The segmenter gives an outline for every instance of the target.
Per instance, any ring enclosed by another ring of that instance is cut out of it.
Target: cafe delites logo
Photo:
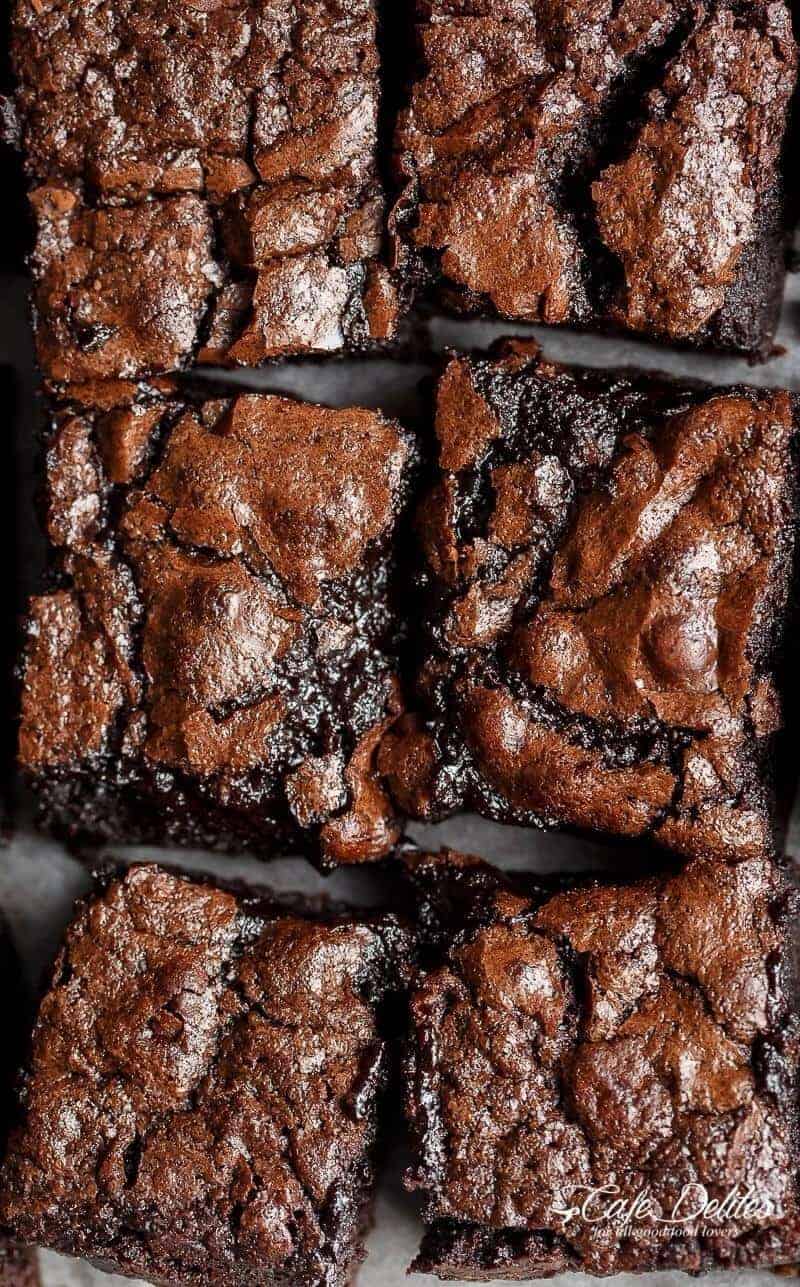
[[[754,1188],[736,1184],[723,1196],[711,1197],[703,1184],[694,1182],[683,1185],[671,1208],[666,1209],[654,1196],[649,1186],[644,1186],[631,1195],[625,1195],[617,1184],[607,1184],[598,1186],[578,1185],[570,1193],[570,1205],[554,1205],[552,1214],[562,1221],[565,1228],[579,1224],[591,1226],[612,1225],[618,1235],[636,1234],[652,1237],[692,1237],[717,1235],[727,1226],[752,1225],[781,1218],[781,1210],[771,1197],[760,1193]]]

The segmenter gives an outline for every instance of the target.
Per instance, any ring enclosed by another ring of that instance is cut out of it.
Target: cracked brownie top
[[[403,187],[392,219],[418,278],[433,278],[445,300],[457,310],[552,323],[614,323],[658,337],[767,354],[779,307],[784,234],[781,153],[797,63],[789,10],[780,3],[708,4],[684,0],[625,0],[620,4],[566,0],[549,5],[516,0],[494,3],[428,0],[418,6],[418,68],[396,134],[396,164]]]
[[[400,804],[417,816],[437,817],[469,804],[497,818],[597,830],[627,836],[650,836],[680,852],[742,857],[772,850],[768,759],[772,736],[780,722],[776,669],[792,563],[796,494],[796,412],[790,394],[741,388],[719,391],[640,376],[564,369],[536,360],[529,348],[512,344],[498,360],[454,358],[441,379],[436,407],[441,474],[417,512],[428,598],[429,641],[418,679],[419,716],[388,737],[380,759]]]
[[[399,309],[397,289],[383,257],[384,195],[376,158],[379,100],[375,13],[371,0],[181,5],[139,0],[83,6],[17,0],[13,30],[13,56],[19,84],[15,109],[28,172],[41,188],[32,192],[39,237],[35,258],[40,364],[55,383],[84,378],[83,368],[113,376],[144,375],[203,360],[256,363],[288,353],[359,347],[393,337]],[[191,242],[178,232],[189,215],[193,230]]]
[[[523,1277],[579,1268],[595,1274],[674,1267],[696,1272],[709,1264],[785,1263],[796,1255],[800,1236],[796,1167],[796,1023],[786,947],[788,889],[771,863],[755,859],[732,865],[695,859],[682,873],[627,885],[581,884],[554,892],[513,883],[477,860],[445,853],[409,857],[408,864],[419,891],[434,958],[413,987],[405,1095],[418,1155],[408,1186],[423,1189],[428,1230],[416,1268],[455,1277]],[[753,1205],[713,1219],[680,1220],[734,1191],[754,1194]],[[630,1205],[639,1194],[648,1198],[635,1217],[602,1214],[616,1198]]]
[[[157,395],[97,413],[61,414],[48,454],[48,535],[62,555],[63,588],[34,600],[24,679],[20,756],[23,767],[38,779],[62,824],[79,829],[141,832],[147,818],[177,838],[235,838],[267,852],[279,839],[317,838],[325,861],[358,861],[384,855],[398,838],[398,823],[373,765],[377,744],[401,708],[394,665],[398,626],[391,605],[394,531],[407,497],[415,450],[408,435],[378,414],[360,409],[331,410],[278,397],[249,395],[193,408]]]
[[[129,198],[188,191],[207,192],[217,200],[259,179],[326,178],[350,165],[362,180],[371,164],[378,96],[374,9],[369,0],[268,0],[234,0],[186,5],[169,0],[118,0],[79,7],[69,0],[16,0],[12,45],[19,83],[17,99],[28,170],[37,179],[79,179],[100,196]]]
[[[392,920],[358,923],[341,916],[314,921],[251,896],[240,896],[152,867],[138,867],[108,881],[77,909],[39,1011],[22,1094],[22,1119],[13,1136],[2,1179],[2,1219],[20,1236],[131,1274],[174,1282],[345,1284],[357,1249],[371,1185],[378,1104],[387,1073],[387,1046],[377,1024],[376,1009],[398,984],[405,947],[404,934]]]
[[[192,194],[125,207],[90,209],[74,191],[61,187],[40,187],[31,194],[38,232],[32,260],[38,361],[46,378],[58,384],[133,377],[184,367],[196,351],[199,329],[222,273],[215,259],[213,225],[205,203]]]

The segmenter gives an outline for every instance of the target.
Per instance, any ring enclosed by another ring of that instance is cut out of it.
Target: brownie
[[[426,1231],[415,1269],[462,1280],[523,1279],[578,1269],[596,1275],[669,1269],[689,1271],[790,1264],[800,1245],[797,1152],[797,1011],[791,928],[798,912],[783,876],[769,860],[753,858],[734,865],[693,858],[681,872],[623,884],[581,881],[558,888],[512,881],[475,859],[444,853],[409,858],[430,940],[429,959],[412,985],[410,1032],[404,1087],[416,1158],[406,1185],[423,1193]]]
[[[15,0],[12,45],[18,88],[10,123],[25,153],[39,237],[33,261],[39,359],[46,376],[56,382],[85,379],[85,373],[141,376],[187,364],[197,357],[250,364],[292,353],[357,349],[393,337],[400,303],[384,252],[385,201],[377,157],[379,94],[376,18],[373,0],[299,0],[231,0],[223,5],[125,0],[99,7],[76,6],[68,0]]]
[[[392,850],[400,827],[374,764],[378,743],[402,709],[396,668],[399,636],[395,581],[398,523],[409,491],[416,450],[410,435],[379,413],[355,408],[333,410],[276,396],[250,395],[192,405],[166,391],[119,386],[121,402],[92,410],[64,410],[57,416],[48,445],[47,531],[54,553],[53,590],[32,600],[23,668],[19,762],[40,793],[43,819],[70,839],[138,839],[253,849],[264,856],[286,846],[310,851],[325,865],[371,860]]]
[[[424,566],[419,578],[427,600],[414,713],[387,736],[379,761],[400,807],[415,817],[438,819],[468,806],[496,820],[653,840],[683,855],[712,855],[738,859],[773,852],[777,822],[772,786],[776,732],[780,725],[781,638],[790,583],[797,510],[798,402],[787,392],[739,387],[722,390],[641,373],[562,368],[539,359],[531,346],[511,342],[494,358],[453,357],[439,382],[436,413],[440,469],[416,516]]]
[[[117,1272],[165,1283],[344,1285],[363,1256],[362,1237],[371,1197],[379,1108],[389,1071],[391,1045],[381,1017],[403,975],[409,936],[392,916],[361,921],[346,914],[308,915],[260,895],[234,892],[147,864],[110,876],[77,909],[40,1006],[21,1096],[21,1121],[12,1134],[0,1181],[0,1219],[21,1236]]]
[[[419,0],[417,7],[418,64],[397,129],[395,158],[401,190],[392,218],[402,258],[414,276],[454,310],[535,322],[630,330],[651,338],[765,358],[770,352],[782,296],[786,239],[784,165],[788,168],[787,117],[796,74],[796,49],[788,7],[759,0],[634,0],[536,5],[527,0],[473,1]]]
[[[3,211],[4,233],[0,248],[0,270],[15,273],[23,271],[25,256],[29,249],[29,229],[27,216],[24,179],[15,139],[16,129],[13,112],[6,128],[4,105],[13,94],[14,80],[8,36],[10,26],[11,0],[0,0],[0,29],[5,37],[0,43],[0,181],[3,185],[4,205]]]

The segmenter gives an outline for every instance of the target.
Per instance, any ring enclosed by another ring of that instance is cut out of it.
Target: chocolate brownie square
[[[47,529],[56,557],[54,590],[32,601],[24,662],[19,761],[41,795],[43,819],[70,838],[133,838],[254,849],[265,855],[285,846],[307,849],[328,864],[372,860],[389,852],[399,836],[398,823],[374,764],[378,742],[402,709],[396,668],[399,631],[394,585],[397,527],[409,492],[416,451],[410,435],[378,413],[355,408],[332,410],[276,396],[254,394],[192,406],[163,392],[141,390],[133,400],[94,410],[60,413],[49,443]]]
[[[13,1131],[0,1182],[0,1219],[20,1236],[126,1274],[168,1283],[344,1285],[363,1254],[362,1237],[370,1203],[380,1100],[388,1077],[390,1048],[380,1017],[402,977],[409,936],[392,917],[359,920],[345,914],[312,916],[252,894],[236,893],[149,865],[106,879],[77,909],[38,1012],[21,1099],[21,1121]]]
[[[756,858],[729,865],[709,859],[693,859],[682,872],[619,885],[585,881],[557,888],[508,880],[478,860],[445,853],[409,858],[429,939],[429,961],[412,986],[410,1039],[404,1086],[416,1157],[406,1185],[423,1193],[426,1233],[414,1269],[462,1280],[527,1279],[576,1269],[596,1275],[669,1269],[697,1272],[712,1268],[767,1267],[792,1263],[800,1246],[800,1207],[797,1176],[797,993],[791,961],[797,910],[782,874],[770,861]]]
[[[119,376],[165,371],[196,358],[252,364],[291,353],[361,348],[393,337],[400,303],[384,252],[385,198],[377,157],[380,96],[374,0],[328,3],[324,0],[234,0],[221,6],[129,0],[94,7],[16,0],[11,49],[19,86],[12,112],[29,174],[41,190],[33,192],[40,241],[34,261],[41,362],[53,381],[82,378],[71,365]]]
[[[787,117],[796,74],[796,51],[789,9],[782,3],[675,0],[627,0],[623,3],[538,5],[523,1],[420,0],[417,6],[418,68],[396,133],[396,164],[402,188],[392,219],[404,256],[418,280],[431,283],[445,303],[457,311],[546,323],[632,330],[652,339],[768,357],[782,298],[786,241],[785,181]]]
[[[428,632],[417,679],[418,714],[388,736],[379,761],[402,808],[414,816],[436,819],[468,806],[498,820],[656,841],[683,855],[712,855],[736,859],[773,852],[777,821],[772,788],[775,736],[781,722],[780,658],[797,523],[798,403],[789,393],[743,387],[719,389],[639,373],[563,368],[538,359],[530,346],[511,344],[496,358],[454,357],[439,383],[436,418],[441,468],[416,520],[423,550]]]

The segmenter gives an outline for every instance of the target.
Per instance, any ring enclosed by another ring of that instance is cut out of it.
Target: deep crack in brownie
[[[433,283],[440,298],[457,311],[539,322],[629,329],[652,338],[768,357],[782,299],[787,238],[782,152],[796,71],[796,51],[788,7],[762,0],[635,0],[536,4],[529,0],[419,0],[417,11],[418,67],[396,133],[396,164],[402,189],[392,217],[403,257],[420,283]]]
[[[494,358],[453,357],[439,383],[436,416],[440,461],[438,479],[421,503],[416,522],[423,550],[428,632],[417,680],[417,713],[388,734],[378,759],[400,807],[412,816],[436,820],[468,806],[498,820],[652,839],[682,854],[739,858],[773,852],[775,821],[771,786],[774,739],[781,720],[778,673],[796,530],[798,405],[789,393],[740,387],[719,390],[637,373],[562,368],[536,358],[535,347],[511,342]]]
[[[191,406],[166,392],[120,390],[121,404],[59,414],[49,443],[47,529],[57,556],[55,589],[32,602],[23,676],[19,763],[40,792],[43,819],[69,838],[145,839],[253,849],[265,855],[292,845],[314,852],[323,864],[362,862],[390,852],[400,827],[374,765],[378,742],[402,709],[395,666],[399,631],[393,587],[398,522],[408,495],[416,451],[410,435],[375,411],[328,409],[277,396],[249,395]]]
[[[305,915],[253,894],[235,893],[151,865],[108,878],[77,910],[39,1010],[21,1097],[21,1121],[13,1132],[1,1179],[0,1219],[22,1236],[69,1254],[87,1257],[105,1269],[166,1283],[272,1284],[343,1287],[363,1253],[362,1238],[371,1198],[379,1106],[389,1073],[390,1051],[383,1015],[405,971],[408,935],[393,917],[360,920],[344,914]]]
[[[693,859],[682,872],[619,885],[584,881],[556,888],[506,878],[477,859],[444,853],[409,857],[410,872],[419,889],[429,959],[413,985],[405,1093],[416,1157],[406,1185],[423,1192],[426,1233],[414,1268],[457,1280],[527,1279],[576,1269],[600,1276],[625,1271],[759,1267],[790,1264],[800,1248],[800,1207],[797,1186],[797,1009],[789,934],[798,912],[783,876],[768,859],[729,864]]]
[[[12,49],[19,86],[9,125],[25,153],[39,235],[33,262],[39,358],[46,377],[56,382],[85,378],[85,373],[140,377],[201,359],[252,364],[290,354],[364,348],[393,338],[400,309],[396,285],[384,255],[385,207],[378,158],[379,87],[376,18],[373,0],[233,0],[223,5],[125,0],[82,8],[64,0],[16,0]]]

